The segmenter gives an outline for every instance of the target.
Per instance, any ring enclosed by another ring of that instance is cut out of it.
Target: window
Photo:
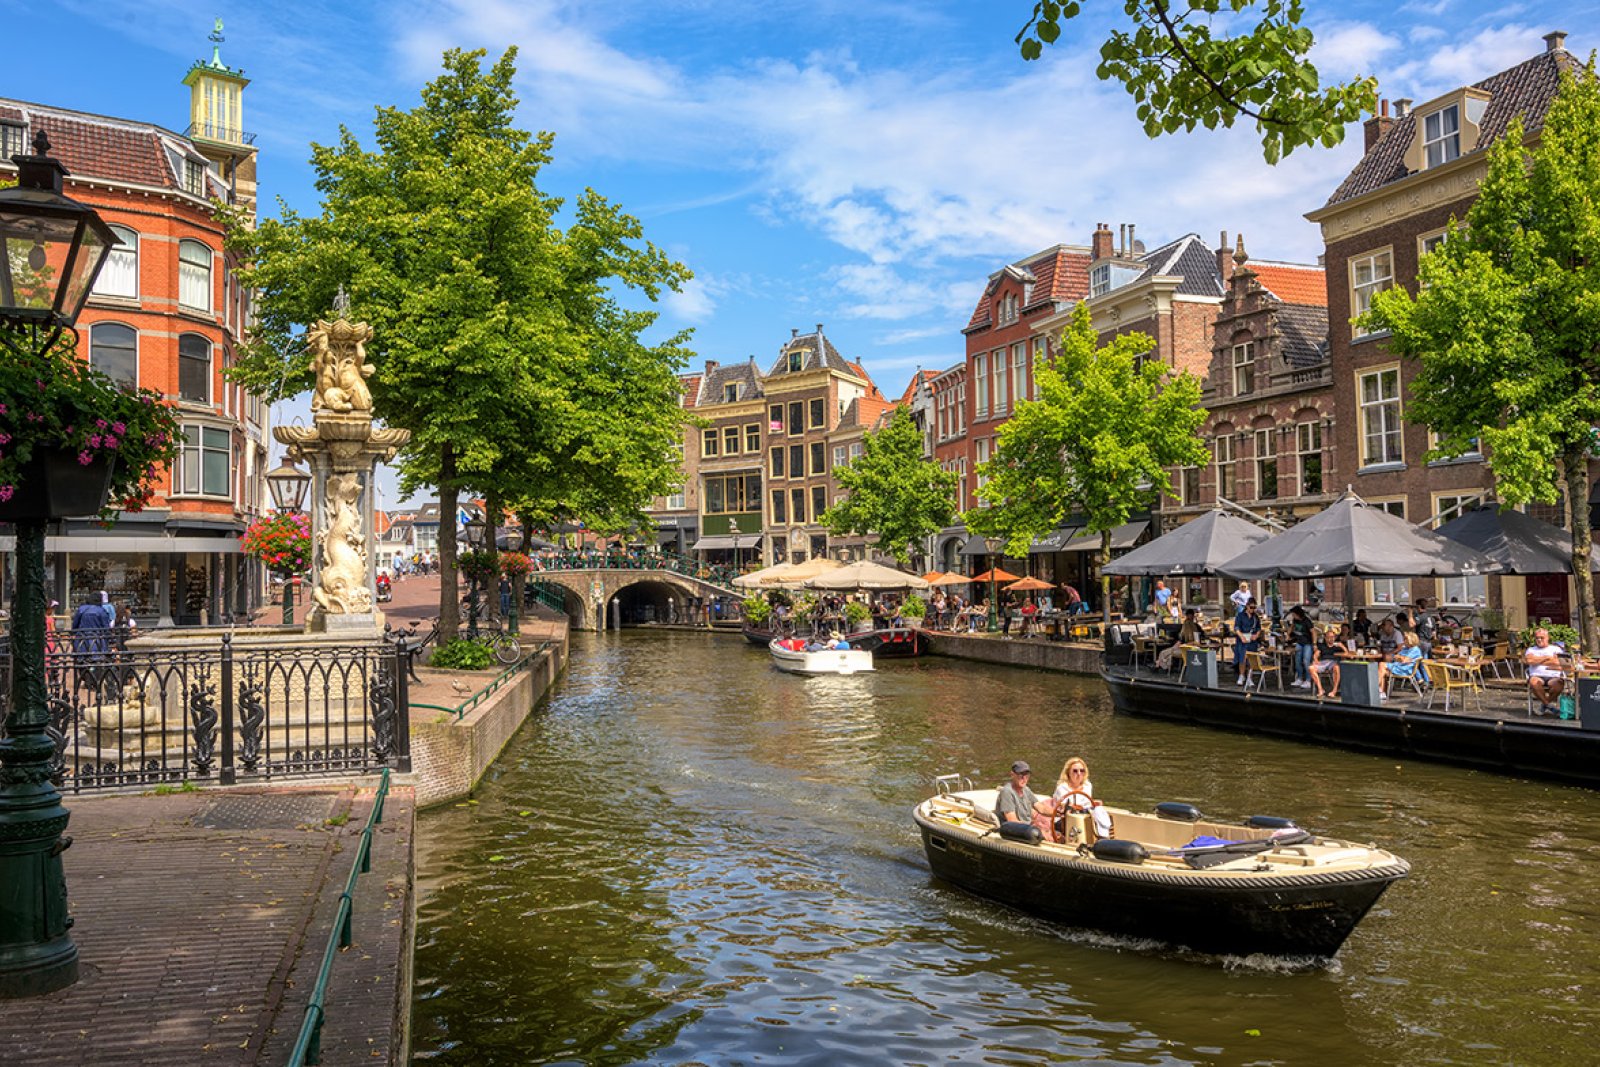
[[[723,403],[732,403],[737,402],[738,398],[739,387],[737,383],[724,384],[723,395]]]
[[[784,407],[780,404],[769,407],[769,424],[768,428],[770,433],[781,433],[784,429]]]
[[[1454,455],[1444,456],[1434,462],[1446,462],[1459,459],[1476,459],[1481,458],[1481,443],[1479,437],[1474,436],[1467,439],[1464,450]],[[1443,442],[1440,436],[1436,432],[1430,431],[1429,436],[1432,447],[1436,449],[1442,449]]]
[[[852,463],[864,453],[864,444],[860,442],[856,442],[851,444],[849,448],[849,458]]]
[[[720,455],[718,432],[714,429],[703,430],[702,449],[702,456],[707,457],[714,457]]]
[[[817,475],[826,473],[826,445],[821,442],[815,442],[810,445],[810,474]]]
[[[115,323],[99,323],[90,328],[90,365],[107,375],[120,385],[132,387],[137,385],[137,332],[129,326]]]
[[[715,475],[704,477],[705,514],[735,514],[760,511],[761,502],[761,481],[759,475]]]
[[[1363,256],[1352,258],[1350,262],[1352,285],[1352,319],[1359,318],[1370,309],[1372,295],[1393,285],[1392,255],[1389,249]],[[1365,328],[1358,325],[1355,329],[1355,336],[1364,336]]]
[[[847,451],[845,446],[840,445],[833,448],[833,466],[837,468],[845,466],[847,462],[846,458]]]
[[[957,412],[957,435],[965,433],[966,427],[965,417],[966,409],[966,386],[963,380],[958,387]]]
[[[1256,489],[1256,499],[1277,499],[1277,460],[1273,438],[1275,431],[1271,428],[1254,430]]]
[[[782,524],[787,523],[787,495],[783,489],[776,489],[771,492],[771,499],[772,519],[775,524]]]
[[[677,493],[669,495],[666,499],[666,508],[669,510],[682,510],[686,508],[686,495],[681,491]]]
[[[770,449],[769,475],[774,478],[785,478],[785,448],[780,446]]]
[[[1399,394],[1399,369],[1395,367],[1360,374],[1358,394],[1361,411],[1361,466],[1403,462],[1401,416],[1401,404]]]
[[[740,429],[736,426],[727,426],[722,428],[722,440],[723,454],[730,456],[740,454]]]
[[[1007,352],[1004,348],[995,350],[992,354],[991,378],[994,394],[992,412],[997,417],[1009,410],[1010,400],[1008,393],[1008,367]]]
[[[1442,599],[1445,604],[1482,608],[1487,604],[1486,575],[1468,575],[1460,577],[1439,579],[1443,594]]]
[[[1368,582],[1369,590],[1368,602],[1373,605],[1382,606],[1393,606],[1410,603],[1410,579],[1373,579]]]
[[[1236,441],[1231,430],[1224,432],[1220,431],[1215,443],[1215,452],[1218,492],[1219,497],[1231,500],[1236,499]]]
[[[136,232],[123,226],[112,225],[111,230],[121,243],[112,248],[93,287],[93,295],[138,299],[138,236]]]
[[[211,277],[212,251],[205,245],[197,241],[185,240],[180,242],[179,253],[179,305],[193,310],[209,311],[211,307]]]
[[[1091,297],[1102,295],[1110,290],[1111,273],[1109,264],[1104,264],[1093,267],[1090,273],[1090,279],[1091,283],[1090,292]]]
[[[811,490],[811,513],[814,521],[820,521],[822,515],[828,507],[826,486],[814,486]]]
[[[752,423],[746,425],[744,429],[745,435],[745,451],[750,454],[759,454],[762,448],[762,437],[760,423]]]
[[[178,379],[179,395],[183,400],[199,403],[210,403],[212,378],[211,344],[203,336],[195,334],[182,334],[179,339]]]
[[[1453,520],[1482,503],[1482,492],[1467,494],[1444,494],[1435,498],[1435,512],[1437,524],[1442,525]]]
[[[1184,506],[1193,506],[1199,504],[1200,494],[1200,472],[1198,467],[1181,467],[1180,472],[1180,485],[1181,501]]]
[[[795,478],[805,477],[805,449],[803,445],[796,444],[789,446],[789,465],[790,477]]]
[[[979,438],[976,443],[975,463],[979,465],[977,473],[977,486],[982,487],[987,479],[980,466],[989,460],[989,438]]]
[[[1253,393],[1254,383],[1254,349],[1253,342],[1246,342],[1232,346],[1232,357],[1233,392],[1236,397]]]
[[[1447,236],[1447,231],[1440,231],[1419,238],[1419,255],[1425,255],[1434,252],[1445,243]]]
[[[1427,168],[1435,167],[1460,157],[1460,139],[1459,110],[1457,105],[1451,105],[1424,117],[1424,139],[1423,140]]]
[[[805,489],[798,487],[793,487],[790,493],[790,498],[792,517],[792,521],[799,524],[806,523],[806,514],[805,510],[806,498]]]
[[[1323,490],[1322,465],[1322,443],[1321,426],[1319,422],[1304,422],[1296,426],[1297,471],[1300,495],[1320,494]]]
[[[791,372],[798,372],[804,369],[805,356],[803,351],[798,350],[789,352],[788,359],[788,370]]]
[[[787,433],[791,436],[797,436],[803,433],[804,404],[798,400],[788,404],[788,424]]]
[[[205,196],[205,175],[207,168],[206,161],[188,158],[184,160],[183,185],[185,191],[195,196]]]
[[[1012,383],[1011,394],[1013,405],[1025,399],[1027,386],[1027,348],[1026,343],[1012,345]]]
[[[1035,368],[1043,363],[1046,357],[1047,348],[1045,338],[1039,338],[1034,341],[1033,364]],[[1030,381],[1029,395],[1031,399],[1037,400],[1039,396],[1039,388],[1036,369]]]
[[[31,154],[31,149],[27,142],[27,126],[8,122],[0,124],[0,157],[8,161],[13,155],[24,154]]]
[[[825,424],[825,398],[813,398],[809,403],[809,426],[813,429],[823,428]]]
[[[988,418],[988,358],[987,354],[983,354],[974,359],[975,419],[982,420]]]
[[[184,438],[176,481],[179,494],[229,496],[231,484],[231,448],[228,430],[189,425],[183,428]]]

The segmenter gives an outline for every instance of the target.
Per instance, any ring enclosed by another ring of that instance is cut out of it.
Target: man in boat
[[[1012,763],[1010,780],[998,787],[994,813],[1002,823],[1009,821],[1013,822],[1032,823],[1036,812],[1048,816],[1053,813],[1053,805],[1048,801],[1041,801],[1028,786],[1031,776],[1031,766],[1025,761],[1019,760]]]

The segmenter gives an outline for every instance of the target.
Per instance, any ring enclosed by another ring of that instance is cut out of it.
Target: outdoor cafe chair
[[[1247,678],[1252,680],[1257,692],[1263,691],[1267,676],[1270,674],[1275,677],[1279,689],[1283,691],[1282,675],[1276,654],[1259,651],[1246,652],[1245,661]]]
[[[1427,672],[1441,666],[1434,661],[1424,658],[1414,661],[1414,668],[1406,674],[1395,673],[1392,663],[1387,676],[1387,687],[1388,695],[1392,696],[1395,687],[1408,685],[1418,697],[1427,696],[1427,689],[1433,676]]]
[[[1468,707],[1470,698],[1476,697],[1479,711],[1483,708],[1482,698],[1483,682],[1481,662],[1470,660],[1466,663],[1452,663],[1440,661],[1424,661],[1435,673],[1436,682],[1428,695],[1427,707],[1430,711],[1435,696],[1442,691],[1444,695],[1443,712],[1450,712],[1453,694],[1461,693],[1462,708]]]

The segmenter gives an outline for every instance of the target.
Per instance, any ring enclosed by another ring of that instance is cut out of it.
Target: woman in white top
[[[1071,813],[1091,813],[1096,833],[1101,837],[1109,837],[1114,834],[1110,816],[1093,796],[1093,786],[1089,778],[1086,761],[1075,755],[1067,761],[1063,768],[1060,781],[1051,797],[1057,814]]]

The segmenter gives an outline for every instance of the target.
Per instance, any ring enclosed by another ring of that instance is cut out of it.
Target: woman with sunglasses
[[[1082,757],[1074,756],[1069,759],[1064,766],[1057,786],[1051,798],[1057,820],[1063,815],[1071,813],[1091,814],[1096,834],[1101,837],[1113,837],[1114,829],[1110,816],[1093,795],[1093,787],[1086,762]],[[1062,840],[1059,832],[1056,840]]]

